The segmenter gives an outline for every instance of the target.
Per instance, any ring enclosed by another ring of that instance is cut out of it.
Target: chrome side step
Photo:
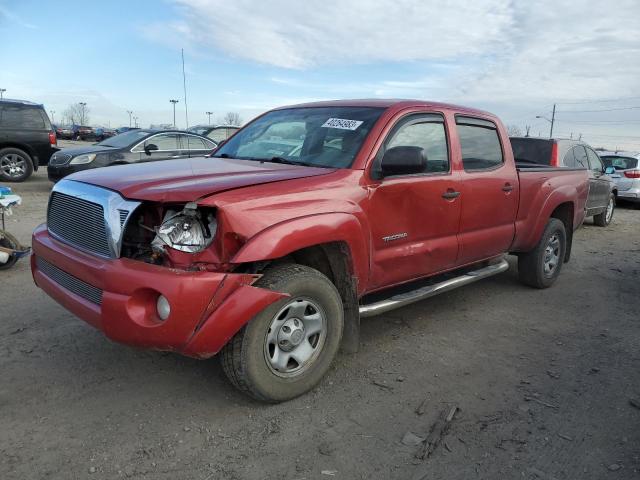
[[[360,317],[369,317],[373,316],[414,303],[477,281],[503,272],[509,269],[509,263],[503,259],[499,262],[480,269],[468,272],[462,275],[436,284],[423,287],[416,290],[396,295],[381,301],[366,305],[361,305],[359,308]]]

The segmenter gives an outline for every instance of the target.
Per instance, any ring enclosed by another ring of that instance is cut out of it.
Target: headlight
[[[86,164],[90,163],[96,158],[96,154],[84,154],[73,158],[70,162],[70,164],[75,165]]]
[[[213,213],[205,213],[199,210],[195,203],[189,203],[179,212],[172,210],[167,211],[165,215],[162,223],[156,230],[156,235],[151,245],[154,250],[163,250],[164,246],[168,246],[174,249],[185,252],[194,253],[201,251],[211,244],[215,235],[217,227],[217,223]]]

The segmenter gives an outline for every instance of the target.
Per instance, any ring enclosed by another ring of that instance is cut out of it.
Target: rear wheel
[[[18,148],[9,147],[0,150],[0,179],[6,181],[21,182],[30,177],[33,172],[33,162],[30,156],[24,151]]]
[[[608,202],[606,210],[600,214],[594,216],[594,224],[598,226],[605,227],[610,224],[613,217],[616,202],[615,201],[615,195],[611,194]]]
[[[518,259],[518,268],[520,280],[525,284],[540,289],[550,287],[556,280],[561,270],[565,255],[566,249],[566,232],[564,224],[559,220],[555,218],[550,218],[541,238],[535,248],[531,251],[520,255]]]
[[[234,386],[258,400],[275,403],[291,399],[311,390],[325,375],[337,353],[342,336],[344,317],[342,301],[338,291],[329,279],[317,270],[297,264],[287,264],[269,268],[255,286],[289,294],[289,296],[271,305],[261,312],[232,339],[221,352],[221,360],[224,371]]]

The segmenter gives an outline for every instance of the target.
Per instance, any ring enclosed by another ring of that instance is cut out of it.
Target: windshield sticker
[[[345,119],[335,118],[329,118],[321,127],[327,128],[331,128],[347,130],[356,130],[359,126],[363,124],[363,121]]]

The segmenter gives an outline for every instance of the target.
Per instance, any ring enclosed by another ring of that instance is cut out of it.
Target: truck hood
[[[191,159],[170,160],[108,167],[82,171],[69,176],[68,179],[98,186],[119,192],[124,197],[129,199],[164,202],[190,202],[226,190],[272,182],[329,174],[336,169],[300,166],[225,158],[200,157]]]

